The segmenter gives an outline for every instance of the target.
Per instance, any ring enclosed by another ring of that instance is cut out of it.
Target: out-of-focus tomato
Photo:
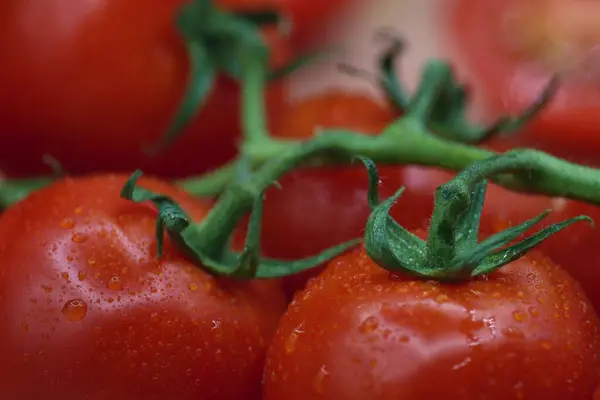
[[[119,198],[120,190],[127,179],[126,175],[99,175],[90,177],[63,180],[34,193],[5,212],[0,218],[0,349],[3,362],[0,366],[0,399],[88,399],[93,400],[156,399],[259,399],[264,357],[279,318],[285,309],[285,298],[278,281],[233,281],[215,278],[185,259],[167,239],[162,259],[156,259],[156,210],[149,204],[136,204]],[[144,177],[141,186],[172,197],[196,220],[202,219],[211,207],[162,181]]]
[[[281,189],[271,188],[266,192],[263,223],[262,247],[266,256],[289,259],[301,258],[313,255],[331,246],[362,236],[365,224],[370,211],[367,201],[368,177],[363,165],[358,165],[343,167],[342,166],[311,168],[293,171],[280,180]],[[292,106],[280,115],[274,131],[276,138],[309,139],[318,128],[343,128],[369,134],[378,134],[395,118],[391,109],[362,94],[339,91],[331,91],[308,98]],[[383,167],[381,171],[381,196],[390,196],[403,182],[403,167]],[[431,208],[423,204],[423,209],[402,212],[403,198],[395,215],[403,221],[421,226],[421,218],[430,216]],[[284,278],[287,291],[291,294],[296,290],[303,287],[307,279],[321,270],[317,268],[308,272]]]
[[[443,9],[456,42],[455,46],[468,67],[475,75],[475,79],[485,92],[494,113],[513,113],[526,108],[538,96],[553,74],[561,74],[562,86],[549,106],[522,132],[524,145],[535,146],[555,154],[582,162],[599,163],[600,137],[600,114],[596,111],[600,105],[600,25],[597,20],[600,13],[600,3],[592,1],[558,0],[483,0],[474,2],[467,0],[449,1]]]
[[[263,400],[294,399],[379,399],[383,400],[460,399],[589,399],[596,388],[600,374],[600,327],[598,318],[578,285],[566,272],[546,258],[524,257],[505,266],[491,275],[464,282],[445,284],[433,281],[417,280],[382,269],[371,260],[363,250],[358,249],[333,260],[322,274],[310,281],[306,289],[298,293],[282,319],[268,354],[263,383]]]
[[[219,76],[201,112],[189,125],[178,142],[158,157],[148,158],[142,148],[155,144],[166,131],[180,103],[189,76],[189,62],[184,43],[175,26],[175,14],[185,0],[147,1],[102,0],[91,2],[60,0],[35,1],[31,0],[11,0],[4,2],[0,20],[0,51],[5,59],[0,66],[0,168],[9,176],[47,173],[48,169],[41,160],[45,153],[56,157],[70,173],[142,169],[147,172],[168,176],[178,176],[205,171],[234,157],[240,129],[238,85],[229,79]],[[271,28],[265,30],[265,38],[271,44],[273,66],[280,66],[290,61],[291,53],[286,39]],[[280,82],[269,89],[267,103],[271,112],[275,112],[285,97],[285,87]]]

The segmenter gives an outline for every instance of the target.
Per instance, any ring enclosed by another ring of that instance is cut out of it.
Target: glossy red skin
[[[150,205],[139,205],[119,198],[119,192],[127,177],[122,174],[63,180],[33,194],[4,213],[0,219],[0,353],[3,361],[0,366],[0,399],[33,399],[40,398],[74,400],[139,399],[259,399],[261,373],[266,350],[286,303],[279,283],[272,281],[235,282],[214,278],[182,257],[167,240],[164,258],[156,260],[155,220],[157,213]],[[160,180],[143,178],[142,186],[174,197],[196,221],[203,218],[211,206],[190,197]],[[87,304],[87,313],[71,321],[63,309],[68,302],[78,298]]]
[[[148,158],[141,149],[154,143],[164,134],[178,106],[187,82],[189,63],[184,44],[173,23],[175,13],[185,0],[124,1],[106,0],[91,2],[52,0],[41,2],[29,0],[9,0],[4,2],[0,23],[0,51],[11,60],[0,64],[0,158],[0,169],[10,176],[48,173],[49,169],[42,161],[43,154],[50,154],[59,160],[67,171],[73,174],[94,171],[130,171],[136,168],[164,176],[179,176],[201,172],[234,158],[239,134],[239,87],[228,79],[219,77],[213,91],[199,115],[185,131],[180,141],[157,158]],[[287,40],[271,31],[265,33],[273,49],[273,64],[281,65],[291,59]],[[285,85],[280,82],[268,91],[269,112],[275,112],[285,98]]]
[[[516,5],[523,5],[523,0],[485,0],[474,2],[467,0],[456,0],[448,3],[442,9],[457,52],[467,68],[473,73],[476,85],[482,87],[492,114],[516,113],[523,110],[537,98],[555,71],[535,63],[521,60],[513,55],[506,47],[504,34],[501,29],[502,18]],[[581,162],[599,164],[600,137],[597,133],[600,129],[600,114],[596,111],[600,105],[600,86],[595,81],[579,82],[566,80],[562,82],[559,92],[546,109],[521,133],[522,145],[534,146],[557,155]],[[444,37],[448,38],[448,32],[444,31]]]
[[[295,259],[314,255],[327,248],[348,240],[361,237],[370,211],[367,202],[368,176],[364,167],[358,164],[353,166],[303,169],[292,172],[280,180],[281,189],[271,188],[266,192],[263,222],[262,247],[265,255],[278,258]],[[311,97],[291,106],[279,116],[274,132],[277,137],[296,139],[310,138],[316,128],[344,128],[368,134],[378,134],[394,119],[394,114],[389,108],[362,94],[342,91],[330,91]],[[393,167],[381,169],[381,194],[386,197],[392,195],[403,183],[402,167]],[[319,268],[283,279],[290,297],[297,289],[302,288],[308,278],[320,272]],[[397,217],[420,218],[423,213],[396,213]],[[286,232],[283,236],[282,229]]]
[[[372,399],[382,400],[401,399],[508,399],[513,398],[560,400],[590,399],[600,376],[600,327],[598,319],[582,291],[567,273],[547,259],[526,257],[507,266],[489,277],[458,284],[442,284],[430,281],[419,281],[391,274],[374,264],[361,248],[332,261],[323,274],[311,280],[306,290],[298,293],[282,319],[268,354],[263,384],[263,399]]]

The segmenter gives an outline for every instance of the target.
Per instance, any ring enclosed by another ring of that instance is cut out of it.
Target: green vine
[[[402,85],[393,67],[395,59],[403,49],[402,43],[389,34],[380,36],[386,40],[387,46],[381,58],[378,80],[383,90],[406,113],[377,136],[369,136],[346,130],[325,130],[309,142],[324,150],[304,159],[300,165],[315,165],[348,163],[351,158],[359,155],[370,158],[379,165],[413,164],[460,171],[476,162],[492,157],[497,153],[467,143],[481,142],[494,134],[509,133],[517,130],[538,113],[551,99],[557,87],[557,80],[553,79],[537,101],[520,115],[505,117],[487,127],[470,123],[466,118],[467,90],[457,81],[451,68],[438,60],[432,60],[425,66],[420,85],[411,97]],[[600,170],[571,163],[536,150],[521,150],[521,159],[528,161],[516,170],[490,175],[489,179],[512,190],[541,193],[552,196],[560,196],[600,204]],[[244,140],[240,149],[241,157],[253,171],[285,154],[292,154],[304,144],[298,141],[275,139],[268,134],[264,110],[264,86],[269,77],[265,66],[267,54],[262,52],[238,54],[238,61],[242,66]],[[240,161],[235,161],[202,176],[174,182],[191,193],[200,196],[217,196],[235,181]],[[13,186],[4,186],[5,191],[16,190]]]

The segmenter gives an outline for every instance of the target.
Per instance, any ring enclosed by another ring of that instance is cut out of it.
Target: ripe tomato
[[[293,171],[280,180],[281,189],[272,188],[267,191],[264,204],[262,247],[266,256],[289,259],[301,258],[316,254],[326,248],[357,237],[361,237],[370,211],[367,201],[368,177],[363,165],[343,166],[311,168]],[[300,139],[310,138],[317,128],[345,128],[368,134],[377,134],[395,118],[392,110],[361,94],[338,91],[331,91],[308,98],[292,106],[280,115],[274,131],[275,136],[283,138]],[[382,182],[381,189],[382,196],[389,197],[403,182],[403,169],[399,167],[384,168],[380,170]],[[409,212],[402,212],[402,205],[407,203],[402,199],[395,215],[404,222],[421,227],[422,219],[430,216],[431,208],[423,204],[424,211],[413,209]],[[318,273],[319,268],[283,279],[289,295],[303,287],[308,277]],[[433,196],[428,203],[433,204]],[[281,234],[283,228],[287,234]]]
[[[563,75],[562,86],[554,100],[527,128],[523,138],[525,145],[538,147],[561,156],[592,163],[599,163],[600,138],[597,133],[600,128],[600,115],[596,112],[600,104],[600,76],[597,72],[600,58],[600,25],[597,17],[600,12],[600,3],[592,1],[558,0],[484,0],[480,1],[456,0],[448,3],[447,14],[459,53],[476,77],[477,83],[482,86],[493,110],[500,113],[512,113],[525,109],[538,95],[554,73]]]
[[[589,399],[594,391],[600,374],[600,322],[579,286],[567,273],[547,259],[527,256],[504,267],[494,274],[462,283],[448,284],[416,280],[390,273],[376,265],[361,248],[334,259],[320,276],[311,280],[305,290],[298,293],[282,319],[268,353],[263,382],[263,399],[404,399],[557,399]]]
[[[218,78],[204,108],[175,145],[158,157],[148,158],[142,148],[155,143],[167,129],[183,95],[188,75],[188,58],[184,44],[174,25],[175,13],[186,0],[135,0],[131,1],[105,0],[90,2],[54,0],[40,2],[31,0],[9,0],[4,2],[0,20],[0,51],[9,62],[0,62],[0,169],[11,176],[48,173],[41,157],[47,153],[58,159],[70,174],[101,170],[122,170],[128,172],[136,168],[165,176],[178,176],[200,172],[229,160],[235,155],[239,126],[239,89],[237,84],[222,76]],[[283,65],[290,57],[287,40],[268,29],[265,33],[273,47],[273,65]],[[274,112],[285,96],[285,87],[277,83],[268,93],[269,110]]]
[[[151,205],[139,205],[119,198],[119,191],[128,177],[122,175],[100,175],[61,181],[34,193],[8,210],[0,219],[0,351],[3,361],[0,367],[0,399],[167,399],[258,399],[265,353],[279,318],[285,308],[285,298],[278,281],[236,282],[214,278],[189,262],[167,242],[164,256],[160,261],[156,259],[155,221],[157,214]],[[196,219],[202,219],[211,207],[156,179],[143,178],[141,185],[173,197]]]

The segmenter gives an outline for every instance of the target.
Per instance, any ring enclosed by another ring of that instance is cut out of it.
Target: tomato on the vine
[[[578,285],[566,272],[546,258],[530,256],[514,261],[490,275],[463,282],[445,283],[414,279],[382,269],[370,259],[362,248],[333,259],[323,273],[309,282],[306,289],[298,293],[283,317],[268,353],[263,382],[263,399],[403,399],[407,400],[428,399],[589,399],[596,388],[600,374],[600,324],[596,314]]]
[[[184,94],[189,72],[189,62],[185,44],[175,25],[175,14],[186,1],[182,0],[121,1],[105,0],[91,2],[52,0],[40,2],[29,0],[10,0],[4,3],[0,18],[0,50],[7,61],[0,64],[0,170],[10,176],[49,173],[42,157],[47,153],[59,160],[68,173],[81,173],[95,171],[130,171],[136,168],[164,176],[179,176],[202,172],[234,158],[240,129],[238,84],[223,76],[218,76],[203,108],[174,145],[156,157],[148,157],[143,149],[156,143],[168,128]],[[271,44],[272,66],[281,66],[291,61],[291,52],[287,38],[268,27],[264,30],[266,41]],[[286,97],[284,82],[270,86],[267,102],[271,112],[275,112]]]
[[[292,259],[310,256],[336,244],[362,236],[365,224],[370,211],[367,201],[368,178],[363,165],[303,168],[291,172],[280,180],[280,188],[270,188],[265,195],[262,234],[262,247],[265,255],[270,257]],[[379,134],[395,117],[392,109],[362,94],[337,90],[316,95],[291,106],[278,117],[274,131],[274,137],[293,139],[308,139],[320,128],[342,128],[368,134]],[[427,196],[428,202],[417,203],[404,210],[405,199],[402,199],[394,214],[401,221],[412,227],[421,227],[430,215],[434,197]],[[392,195],[396,189],[404,183],[403,167],[381,167],[381,192],[384,197]],[[287,277],[283,280],[287,290],[291,295],[296,290],[303,287],[308,277],[316,275],[320,268],[296,275]]]
[[[494,184],[489,184],[482,213],[481,228],[486,234],[495,232],[533,217],[548,209],[553,210],[541,225],[548,225],[581,215],[587,215],[597,223],[600,219],[600,206],[567,199],[514,192]],[[600,230],[587,224],[575,224],[565,231],[559,232],[545,240],[537,248],[542,252],[569,272],[581,285],[596,309],[600,311],[600,269],[596,266],[600,265],[600,256],[596,248],[600,238]],[[433,196],[437,187],[453,178],[454,172],[416,166],[406,166],[403,171],[403,181],[407,188],[406,192],[414,198],[419,195],[426,204],[427,211],[417,204],[424,214],[432,212]],[[401,216],[402,210],[410,214],[412,208],[403,206],[404,202],[401,196],[395,217]],[[504,147],[501,143],[494,147]],[[429,202],[425,197],[430,197]]]
[[[216,278],[185,259],[167,238],[162,259],[157,260],[156,223],[157,212],[151,204],[138,204],[119,198],[120,190],[127,179],[126,175],[99,175],[62,180],[34,193],[9,209],[0,218],[0,351],[3,361],[0,367],[0,397],[4,399],[157,399],[260,399],[260,382],[265,353],[287,302],[278,281],[234,281]],[[202,219],[212,206],[209,202],[202,202],[160,180],[143,177],[140,182],[142,187],[173,197],[194,220]]]
[[[494,112],[505,113],[519,112],[533,102],[554,74],[560,74],[561,85],[554,99],[526,128],[522,135],[523,144],[538,147],[555,154],[582,162],[598,163],[600,119],[597,109],[600,105],[600,76],[597,72],[600,52],[600,25],[597,17],[600,12],[600,4],[592,1],[558,0],[483,0],[479,1],[455,0],[443,8],[456,41],[455,46],[465,62],[465,66],[473,72],[477,82],[483,89]]]

